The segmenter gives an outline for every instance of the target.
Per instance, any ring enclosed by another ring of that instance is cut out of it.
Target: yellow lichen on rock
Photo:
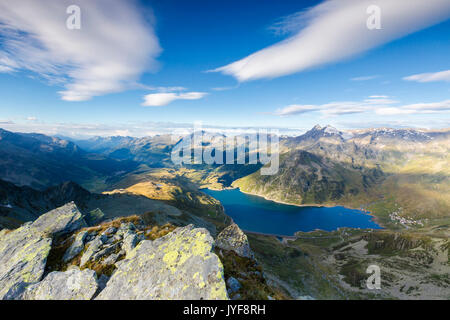
[[[98,299],[201,299],[228,299],[223,273],[223,267],[218,257],[212,251],[214,240],[206,229],[194,229],[192,225],[175,229],[176,230],[165,236],[153,241],[145,240],[140,243],[126,259],[121,261],[117,264],[118,270],[113,274],[106,287],[99,295]]]

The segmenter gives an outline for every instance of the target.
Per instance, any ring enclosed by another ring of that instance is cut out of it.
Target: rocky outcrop
[[[74,202],[71,202],[63,206],[53,210],[41,216],[31,224],[36,233],[37,232],[43,233],[47,235],[54,236],[69,233],[79,229],[86,226],[86,222],[85,222],[81,213],[76,206]]]
[[[23,294],[22,299],[25,300],[90,300],[96,292],[98,288],[97,277],[94,271],[87,269],[82,271],[77,267],[73,267],[65,272],[53,272],[47,275],[42,281],[27,288]]]
[[[26,224],[14,231],[4,230],[0,232],[0,299],[29,300],[89,300],[98,295],[98,299],[120,299],[124,300],[147,299],[228,299],[223,266],[217,255],[212,252],[214,241],[207,229],[195,228],[191,225],[177,228],[171,225],[157,226],[145,225],[138,216],[119,218],[94,227],[77,230],[86,225],[81,214],[72,202],[37,218],[35,222]]]
[[[77,209],[74,203],[70,203],[53,210],[42,216],[32,223],[28,223],[13,231],[9,232],[2,232],[0,239],[0,299],[4,298],[10,289],[17,288],[22,283],[33,283],[39,281],[43,276],[47,259],[51,248],[52,238],[55,234],[62,234],[70,232],[77,229],[85,224],[81,214]]]
[[[83,254],[81,258],[80,266],[82,267],[83,266],[94,257],[95,254],[99,252],[102,248],[103,244],[107,241],[107,237],[103,235],[100,235],[93,240],[88,243],[86,251]]]
[[[141,225],[137,228],[132,222],[124,222],[120,224],[119,228],[109,227],[99,234],[96,231],[88,236],[89,241],[84,245],[83,244],[80,250],[77,244],[77,237],[72,245],[64,255],[72,258],[66,261],[70,261],[73,257],[72,252],[74,251],[73,247],[77,248],[76,251],[80,252],[84,249],[83,255],[81,256],[80,263],[80,267],[84,267],[89,261],[96,262],[105,265],[114,265],[117,260],[131,252],[142,239],[146,238],[143,234],[145,226]]]
[[[39,281],[44,273],[46,260],[51,248],[52,239],[38,234],[34,234],[33,230],[29,224],[9,233],[0,238],[0,300],[4,297],[12,287],[22,282],[29,283]]]
[[[128,232],[124,234],[124,238],[122,247],[125,251],[125,252],[127,256],[132,253],[131,252],[136,246],[138,244],[139,240],[138,235],[133,232]]]
[[[222,264],[217,256],[211,252],[214,240],[206,229],[200,228],[195,229],[190,225],[182,228],[178,228],[164,237],[152,241],[146,240],[141,241],[126,257],[126,259],[116,263],[118,269],[113,274],[104,289],[96,299],[112,299],[228,299],[227,295]]]
[[[86,238],[89,232],[83,231],[79,233],[76,236],[74,241],[67,251],[66,251],[64,256],[63,257],[63,262],[67,262],[71,260],[81,252],[84,248],[84,243]]]
[[[216,247],[226,250],[231,250],[240,256],[249,258],[253,258],[254,256],[249,244],[248,239],[244,232],[239,228],[237,224],[233,223],[220,232],[217,238],[215,243]]]

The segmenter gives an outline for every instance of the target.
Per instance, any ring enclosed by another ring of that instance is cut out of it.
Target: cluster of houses
[[[400,207],[395,211],[389,214],[390,219],[395,222],[398,222],[406,227],[414,225],[419,226],[424,226],[423,222],[420,220],[413,220],[412,218],[404,217],[400,216],[401,212],[402,212],[402,208]]]

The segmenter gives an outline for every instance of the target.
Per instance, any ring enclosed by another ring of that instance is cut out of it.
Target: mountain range
[[[394,207],[402,207],[407,215],[418,218],[440,218],[448,216],[450,205],[449,191],[450,185],[449,151],[450,147],[450,130],[433,131],[406,129],[373,129],[342,132],[329,126],[325,127],[317,126],[299,137],[289,137],[281,140],[280,169],[276,175],[264,176],[257,172],[233,182],[233,186],[247,192],[263,196],[270,199],[296,204],[315,204],[332,205],[339,204],[357,208],[364,207],[380,215],[384,219],[388,211]]]
[[[0,129],[0,178],[20,186],[29,186],[42,190],[50,186],[70,180],[78,183],[90,189],[102,189],[108,178],[122,175],[137,168],[138,164],[131,160],[118,160],[96,153],[87,152],[72,142],[54,137],[37,134],[15,133]]]
[[[342,131],[330,126],[316,126],[301,136],[280,136],[279,171],[273,175],[261,175],[261,165],[235,164],[193,165],[174,166],[170,157],[172,149],[180,140],[167,135],[140,138],[128,137],[97,137],[86,140],[69,140],[37,134],[24,134],[0,130],[0,228],[5,234],[27,222],[34,221],[47,212],[73,201],[89,226],[105,226],[138,215],[146,224],[160,228],[170,222],[174,227],[192,225],[206,229],[215,237],[233,221],[226,215],[220,202],[202,192],[202,188],[220,189],[237,187],[243,191],[277,201],[299,205],[340,205],[368,210],[385,230],[368,230],[345,229],[328,232],[297,233],[292,241],[280,241],[274,237],[248,233],[250,244],[263,270],[270,282],[291,297],[310,295],[320,298],[367,298],[370,294],[347,286],[357,287],[360,279],[365,279],[365,266],[374,259],[383,267],[387,276],[396,277],[407,283],[431,283],[437,288],[445,288],[448,256],[448,227],[450,223],[450,130],[391,129],[387,128]],[[395,284],[384,297],[414,297],[413,286],[404,293],[400,284]],[[234,258],[230,261],[218,251],[226,270],[242,266]],[[423,297],[442,297],[434,291],[429,291],[422,291]],[[239,143],[245,144],[243,135],[236,138]],[[406,260],[409,268],[399,267]],[[258,278],[258,287],[264,282]],[[232,274],[239,278],[240,271]],[[211,147],[205,143],[202,148]]]
[[[175,166],[170,159],[171,150],[180,140],[167,135],[140,138],[128,137],[95,137],[87,140],[71,141],[43,135],[16,133],[0,130],[0,179],[11,182],[19,186],[28,186],[42,191],[52,186],[68,181],[76,182],[91,192],[130,188],[137,183],[149,181],[166,183],[173,186],[177,185],[178,190],[207,187],[217,188],[238,187],[247,192],[263,196],[270,199],[296,204],[341,204],[353,207],[370,207],[381,212],[388,206],[401,206],[412,216],[434,218],[448,215],[450,205],[448,195],[450,170],[449,166],[450,130],[431,130],[382,128],[342,131],[330,126],[322,127],[318,125],[302,135],[293,137],[280,136],[280,164],[278,173],[270,176],[260,175],[260,165],[195,165]],[[381,203],[381,209],[372,206]]]
[[[393,206],[401,207],[411,216],[419,218],[439,218],[447,215],[450,207],[449,190],[449,162],[450,130],[391,129],[384,128],[342,131],[330,126],[322,127],[318,125],[302,135],[293,137],[280,136],[280,164],[278,173],[271,176],[260,175],[260,165],[195,165],[175,166],[170,159],[171,150],[180,140],[167,135],[140,138],[128,137],[96,137],[86,140],[70,141],[40,134],[15,133],[0,129],[0,179],[13,183],[18,186],[27,186],[41,191],[67,181],[75,182],[91,192],[99,192],[131,188],[138,183],[165,183],[178,201],[183,190],[190,189],[194,195],[195,184],[198,188],[207,187],[218,189],[238,186],[241,190],[274,200],[296,204],[318,204],[329,205],[340,204],[352,207],[367,207],[382,216]]]

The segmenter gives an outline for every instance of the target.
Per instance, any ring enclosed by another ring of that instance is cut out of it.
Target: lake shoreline
[[[315,207],[320,208],[324,207],[327,208],[338,207],[342,207],[347,209],[356,210],[362,211],[363,213],[368,215],[372,217],[373,221],[378,225],[384,229],[387,229],[385,225],[383,225],[379,218],[380,217],[375,216],[372,212],[362,209],[340,204],[331,205],[311,204],[300,204],[290,203],[273,199],[270,198],[265,196],[244,191],[241,188],[237,187],[232,187],[228,188],[224,188],[223,190],[239,189],[240,192],[250,195],[260,197],[266,200],[281,204],[299,207]]]
[[[341,228],[364,229],[368,230],[385,229],[377,220],[375,216],[368,211],[360,208],[354,208],[339,204],[331,205],[333,204],[296,204],[279,201],[263,196],[243,191],[238,187],[229,187],[227,188],[215,189],[209,188],[203,188],[205,193],[219,201],[224,209],[225,214],[234,221],[234,216],[225,210],[225,204],[220,198],[206,191],[216,192],[231,191],[236,191],[244,195],[253,196],[257,198],[262,199],[273,204],[277,204],[294,208],[301,208],[305,209],[309,208],[314,209],[326,208],[333,209],[341,208],[347,210],[353,210],[359,214],[365,215],[376,227],[368,226],[342,226],[332,230],[325,229],[319,226],[315,229],[306,231],[307,230],[298,229],[287,233],[281,232],[261,231],[253,230],[243,227],[241,227],[246,233],[265,236],[269,236],[273,237],[295,239],[297,231],[306,233],[319,231],[328,232],[332,232]]]

